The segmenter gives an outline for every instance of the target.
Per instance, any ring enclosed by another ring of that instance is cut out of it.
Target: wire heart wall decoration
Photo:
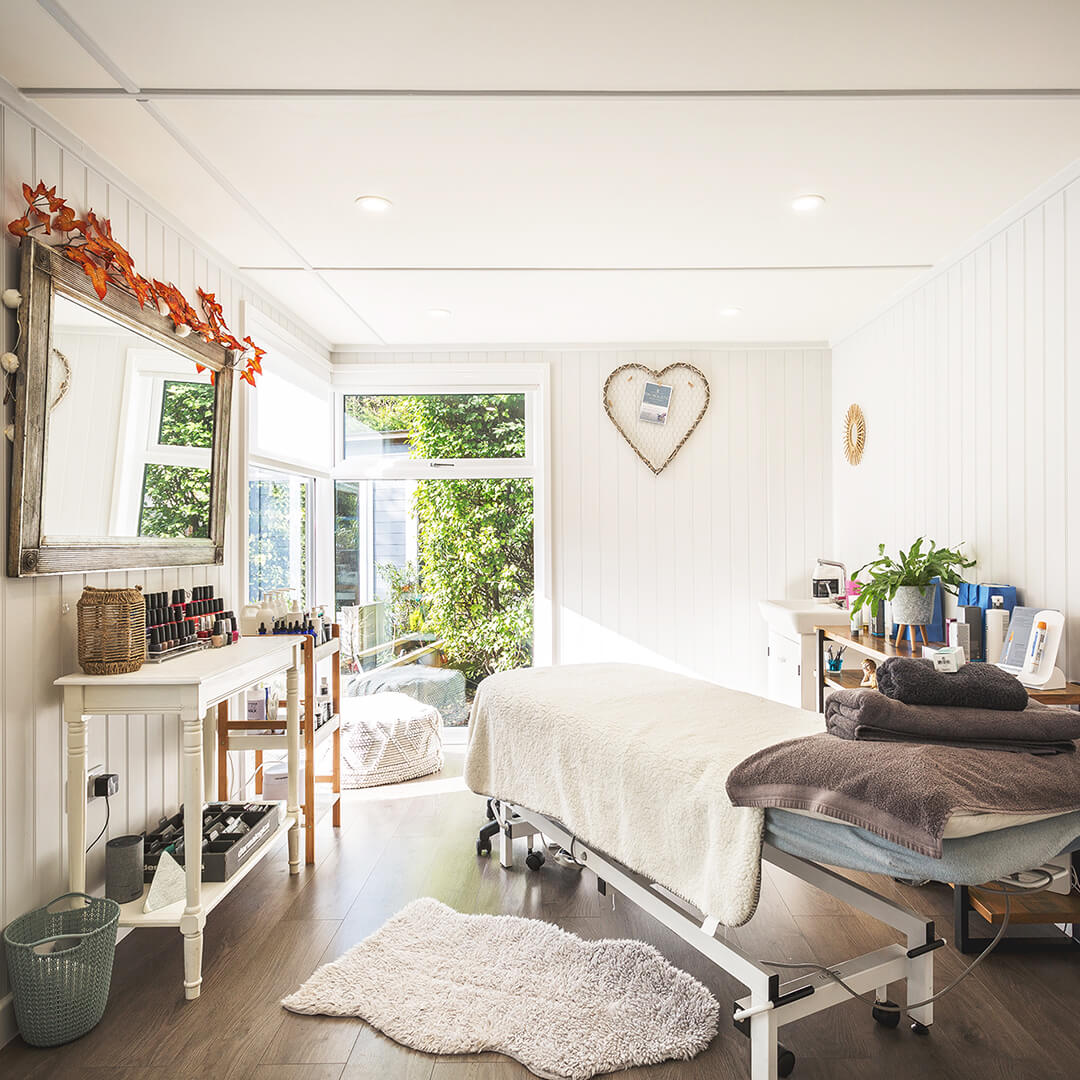
[[[710,401],[710,389],[704,374],[696,367],[683,363],[670,364],[658,371],[636,363],[620,366],[610,373],[604,384],[603,397],[605,411],[616,429],[638,457],[657,475],[668,466],[704,417]],[[665,424],[642,421],[639,416],[646,381],[665,382],[673,387]]]

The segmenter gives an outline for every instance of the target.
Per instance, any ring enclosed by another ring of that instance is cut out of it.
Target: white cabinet
[[[770,628],[768,638],[768,695],[772,700],[798,707],[803,705],[802,681],[803,647],[801,640],[787,638]]]

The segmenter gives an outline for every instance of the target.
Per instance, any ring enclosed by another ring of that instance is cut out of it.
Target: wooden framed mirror
[[[223,563],[230,416],[235,354],[194,334],[180,337],[170,319],[117,287],[100,299],[80,266],[43,243],[30,239],[22,241],[18,341],[7,570],[9,576]]]

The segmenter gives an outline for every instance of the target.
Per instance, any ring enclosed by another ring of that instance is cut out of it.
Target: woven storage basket
[[[342,744],[343,788],[353,789],[401,782],[434,773],[442,769],[441,718],[438,710],[399,693],[382,693],[360,699],[345,728]]]
[[[80,665],[86,674],[111,675],[136,671],[142,666],[146,651],[146,611],[141,589],[99,589],[87,586],[78,603],[78,659]]]
[[[8,974],[13,993],[14,1012],[20,1033],[26,1042],[38,1046],[55,1046],[83,1036],[100,1021],[108,1000],[120,909],[116,901],[71,892],[12,921],[3,933]],[[86,903],[68,910],[50,910],[76,897]]]

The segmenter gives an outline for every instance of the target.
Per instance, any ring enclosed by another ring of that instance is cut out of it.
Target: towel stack
[[[990,664],[968,664],[955,673],[936,672],[932,661],[897,657],[886,659],[877,669],[878,691],[837,690],[826,701],[826,728],[832,734],[848,740],[913,742],[1042,755],[1075,752],[1080,734],[1080,712],[1043,706],[1029,701],[1026,689],[1012,674]]]

